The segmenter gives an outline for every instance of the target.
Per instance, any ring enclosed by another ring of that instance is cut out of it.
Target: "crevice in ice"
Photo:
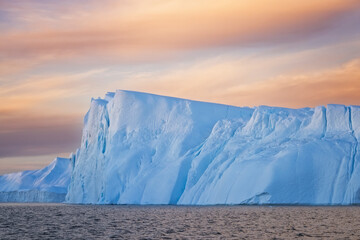
[[[225,172],[230,167],[234,161],[235,161],[236,157],[233,157],[227,164],[227,166],[223,169],[225,170],[221,172],[218,177],[219,179],[220,180]],[[226,198],[225,203],[228,203],[228,201],[230,194],[231,193],[233,188],[234,188],[235,181],[233,181],[231,186],[228,192],[227,191],[227,195]],[[225,161],[224,165],[226,163]]]
[[[108,128],[109,126],[110,128],[110,120],[107,108],[104,110],[106,110],[105,117],[106,123]]]
[[[352,116],[351,107],[348,107],[349,115],[349,126],[351,134],[355,142],[355,143],[352,148],[352,152],[350,162],[351,160],[350,167],[350,169],[349,174],[351,177],[354,170],[355,162],[355,161],[357,153],[358,141],[355,135],[352,122]]]
[[[336,203],[337,201],[337,199],[335,199],[335,189],[337,190],[336,192],[338,192],[338,187],[340,182],[341,184],[341,173],[344,171],[342,170],[347,168],[345,167],[344,167],[348,161],[347,157],[344,156],[336,169],[336,171],[335,175],[334,180],[331,186],[330,199],[329,203],[332,204]]]
[[[325,136],[327,131],[327,109],[325,106],[323,109],[323,113],[324,123],[323,132],[321,138],[322,140]]]
[[[298,172],[298,168],[299,154],[299,149],[295,150],[297,151],[297,154],[295,160],[295,176],[299,176]],[[299,197],[300,195],[300,191],[299,187],[301,183],[300,184],[299,178],[296,177],[295,180],[296,183],[294,192],[296,192]]]
[[[103,144],[102,149],[102,153],[104,154],[106,150],[106,138],[103,139],[103,142],[102,146]]]
[[[264,204],[269,203],[271,196],[268,192],[264,192],[257,194],[252,197],[249,198],[241,202],[240,204]]]
[[[188,176],[191,165],[193,159],[191,155],[190,155],[182,161],[181,165],[179,168],[178,176],[171,194],[170,201],[169,203],[172,204],[177,204],[183,193],[185,189]]]

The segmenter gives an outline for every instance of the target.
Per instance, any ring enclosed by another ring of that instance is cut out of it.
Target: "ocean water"
[[[199,207],[191,206],[118,206],[47,204],[18,204],[2,203],[0,207],[0,239],[297,239],[360,239],[360,207],[355,206],[347,207],[293,206],[203,206]]]

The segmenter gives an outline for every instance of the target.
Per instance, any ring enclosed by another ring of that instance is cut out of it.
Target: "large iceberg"
[[[329,105],[325,107],[294,109],[262,106],[253,108],[231,106],[187,100],[144,93],[119,90],[115,93],[108,93],[104,99],[93,99],[89,110],[85,117],[81,147],[68,159],[58,159],[42,170],[11,174],[0,176],[0,201],[64,201],[71,203],[117,204],[330,204],[351,204],[360,203],[360,167],[359,163],[360,107],[355,106]]]
[[[72,168],[71,159],[65,158],[56,158],[44,169],[7,174],[0,177],[0,202],[63,202],[67,193],[67,190],[70,180]]]
[[[93,99],[90,109],[85,118],[81,145],[74,157],[74,165],[66,201],[72,203],[117,204],[352,204],[360,202],[360,169],[359,165],[360,107],[353,106],[331,105],[324,107],[293,109],[261,106],[253,108],[231,106],[187,100],[136,92],[119,90],[115,93],[108,93],[104,99]]]

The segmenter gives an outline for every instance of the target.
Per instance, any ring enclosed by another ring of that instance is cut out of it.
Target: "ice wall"
[[[288,109],[262,106],[254,108],[242,108],[216,104],[199,102],[130,91],[119,91],[107,94],[105,98],[92,100],[90,109],[85,118],[81,147],[76,154],[73,171],[66,200],[71,203],[134,204],[237,204],[241,203],[338,204],[360,203],[360,176],[358,147],[358,140],[360,136],[360,108],[355,106],[329,105],[325,107],[298,109]]]
[[[0,202],[64,202],[70,180],[72,168],[71,159],[65,158],[56,158],[51,164],[44,168],[39,170],[29,171],[7,174],[0,177]]]

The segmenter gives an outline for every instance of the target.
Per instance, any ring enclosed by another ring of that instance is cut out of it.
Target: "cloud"
[[[333,22],[339,18],[360,7],[360,2],[356,0],[343,1],[339,0],[324,1],[320,0],[296,1],[274,0],[264,2],[260,0],[250,1],[237,1],[233,0],[215,1],[174,1],[105,1],[103,6],[90,1],[90,7],[84,9],[82,2],[67,3],[63,14],[48,3],[39,11],[37,6],[15,4],[10,4],[12,11],[18,7],[17,14],[10,15],[22,23],[21,27],[9,30],[5,28],[0,38],[0,56],[8,58],[35,57],[44,56],[55,59],[64,58],[79,58],[86,56],[115,58],[122,61],[153,60],[166,57],[186,51],[231,46],[240,46],[244,47],[262,44],[273,44],[277,42],[292,42],[301,40],[325,29],[333,27]],[[54,16],[62,16],[58,22]]]
[[[210,101],[239,106],[251,106],[266,105],[298,108],[311,106],[324,105],[329,103],[350,104],[360,104],[360,61],[360,57],[341,64],[321,69],[317,68],[301,69],[296,70],[296,62],[304,61],[313,55],[320,55],[313,58],[314,62],[321,59],[321,52],[326,50],[326,48],[319,52],[290,54],[286,56],[274,56],[267,58],[248,58],[231,60],[218,58],[210,60],[185,68],[156,73],[135,75],[129,78],[122,85],[130,89],[203,101]],[[286,64],[295,65],[293,69],[286,71],[278,67]]]
[[[339,67],[318,72],[299,75],[288,75],[276,77],[267,81],[246,85],[235,86],[223,94],[224,101],[230,100],[239,102],[250,105],[270,105],[288,107],[302,107],[324,105],[331,103],[350,105],[360,105],[360,59],[355,59]]]
[[[54,113],[58,114],[62,112],[69,113],[67,105],[78,106],[77,101],[71,101],[71,103],[66,103],[72,99],[85,95],[90,98],[89,94],[94,93],[87,90],[91,89],[90,83],[93,77],[106,71],[106,68],[99,68],[76,73],[48,74],[28,76],[18,81],[13,81],[3,82],[0,91],[0,112],[15,111],[20,113],[29,112],[33,115],[40,114],[43,112],[47,112],[49,114]],[[90,100],[88,99],[81,102],[82,103],[86,100],[86,104]],[[84,106],[80,105],[81,110],[83,110]],[[79,112],[79,109],[74,109],[75,112]],[[43,108],[47,106],[47,109]]]
[[[90,98],[95,93],[87,90],[92,88],[88,83],[96,75],[106,71],[106,69],[94,69],[88,71],[75,73],[55,75],[41,75],[28,77],[19,81],[14,81],[2,82],[2,88],[0,88],[0,158],[8,157],[31,156],[35,156],[65,152],[72,152],[79,146],[81,134],[83,116],[86,112]]]
[[[14,114],[15,115],[0,118],[0,158],[19,156],[34,156],[59,153],[64,152],[72,152],[79,146],[81,134],[81,122],[78,118],[71,116],[33,116]]]

